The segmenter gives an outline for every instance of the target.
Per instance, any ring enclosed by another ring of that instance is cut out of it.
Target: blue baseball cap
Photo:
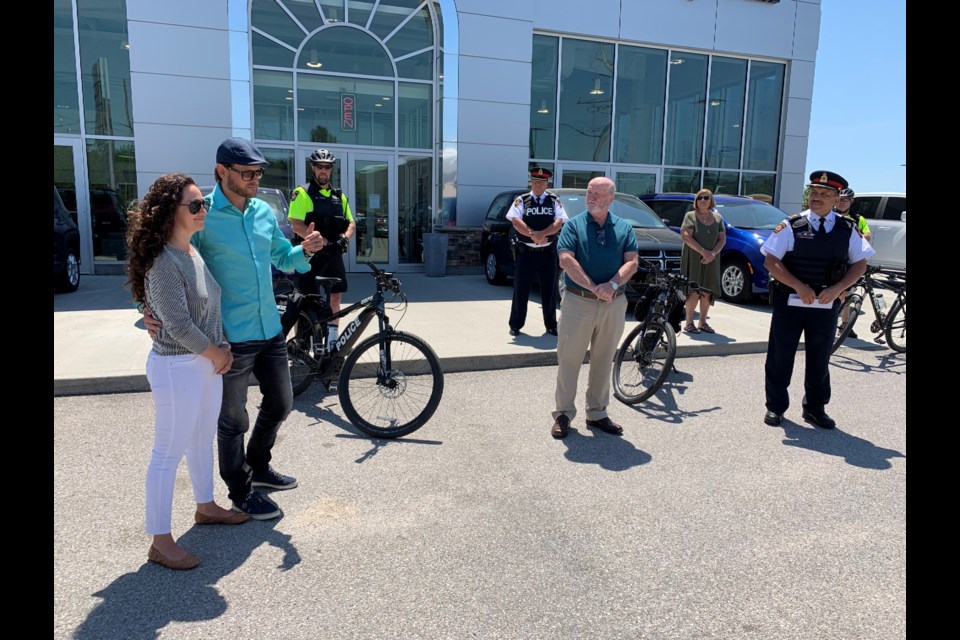
[[[253,143],[245,139],[235,137],[224,140],[217,149],[216,156],[216,162],[220,164],[229,165],[235,164],[242,165],[269,165],[269,163]]]

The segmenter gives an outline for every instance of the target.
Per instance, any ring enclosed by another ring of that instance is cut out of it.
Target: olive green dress
[[[710,291],[711,304],[713,304],[715,297],[720,291],[720,285],[721,273],[719,256],[712,262],[708,264],[701,264],[701,256],[684,243],[681,254],[681,273],[704,288]],[[703,224],[697,218],[695,211],[689,211],[685,214],[680,230],[693,227],[693,238],[707,250],[713,250],[718,241],[719,233],[723,231],[722,217],[714,209],[713,214],[714,220],[713,224]]]

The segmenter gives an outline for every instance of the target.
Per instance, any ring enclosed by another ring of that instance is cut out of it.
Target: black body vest
[[[841,280],[849,266],[848,257],[849,240],[855,224],[851,219],[841,215],[836,216],[833,229],[822,238],[817,237],[815,227],[803,214],[796,214],[788,219],[794,235],[794,248],[785,254],[782,261],[787,270],[817,293]]]
[[[313,203],[313,210],[307,213],[303,224],[308,225],[313,221],[315,229],[327,240],[335,242],[347,229],[348,225],[341,197],[342,191],[338,188],[331,188],[330,196],[324,196],[316,182],[311,180],[308,184],[303,187]]]
[[[555,205],[557,197],[552,193],[546,190],[542,197],[542,204],[536,204],[532,193],[528,192],[521,197],[523,210],[523,220],[533,231],[541,231],[548,228],[554,221],[556,216]],[[533,243],[531,238],[516,231],[517,239],[522,242]],[[554,241],[556,234],[547,237],[550,242]]]

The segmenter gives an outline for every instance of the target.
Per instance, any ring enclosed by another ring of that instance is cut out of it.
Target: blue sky
[[[855,192],[906,192],[906,144],[906,9],[904,0],[822,0],[819,48],[817,52],[807,163],[807,173],[820,169],[832,170],[846,178]]]

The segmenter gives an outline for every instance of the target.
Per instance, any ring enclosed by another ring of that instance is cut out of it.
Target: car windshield
[[[774,206],[758,202],[739,202],[735,203],[717,203],[716,208],[727,223],[737,228],[763,230],[772,230],[789,215]]]
[[[631,226],[635,228],[667,228],[662,220],[645,204],[634,196],[627,194],[617,194],[610,208],[611,213],[630,222]],[[569,218],[586,210],[585,194],[561,194],[559,196]]]

